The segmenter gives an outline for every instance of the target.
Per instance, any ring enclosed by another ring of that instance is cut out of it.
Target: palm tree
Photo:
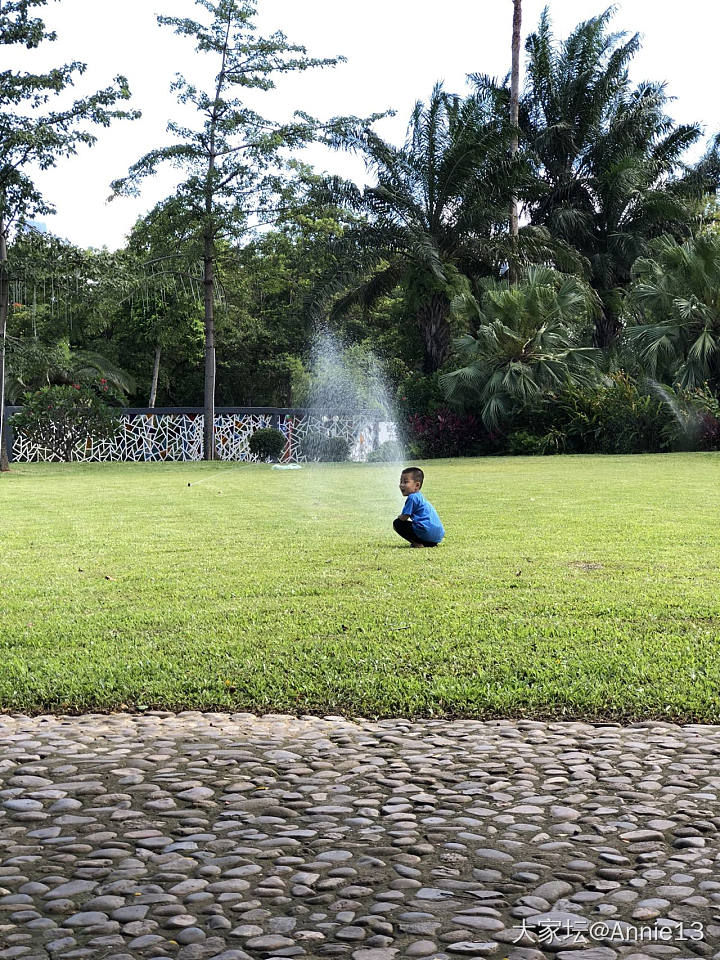
[[[720,388],[720,234],[707,232],[680,245],[671,237],[660,238],[652,244],[652,257],[639,259],[633,269],[634,282],[629,296],[637,312],[636,322],[626,330],[626,337],[648,374],[667,383],[679,383],[682,387],[695,388],[707,383],[717,392]]]
[[[512,256],[507,234],[508,212],[513,191],[522,181],[521,160],[511,161],[509,150],[511,135],[507,112],[499,112],[492,90],[484,89],[465,99],[447,93],[437,84],[427,104],[418,102],[412,114],[405,144],[397,149],[369,130],[343,144],[362,153],[378,182],[362,191],[353,185],[336,179],[327,183],[327,198],[363,217],[335,244],[335,255],[345,265],[342,272],[335,272],[317,299],[344,292],[330,313],[336,317],[356,303],[365,307],[403,282],[408,308],[414,317],[423,342],[426,372],[436,371],[447,359],[451,350],[450,303],[455,295],[469,288],[468,275],[499,275],[501,265]],[[543,246],[543,231],[523,229],[519,238],[521,252]]]
[[[647,253],[649,239],[667,233],[686,238],[694,213],[689,200],[718,187],[718,161],[714,146],[704,161],[692,170],[683,163],[683,155],[702,135],[699,125],[676,125],[666,113],[668,99],[663,84],[645,83],[632,87],[627,69],[639,46],[639,37],[610,32],[609,23],[613,13],[612,7],[599,16],[579,24],[564,43],[556,44],[546,8],[537,31],[525,42],[528,56],[526,89],[521,108],[520,124],[544,185],[544,194],[531,208],[532,223],[546,226],[552,235],[574,246],[590,264],[590,281],[603,303],[596,322],[595,343],[605,349],[615,342],[622,325],[618,315],[618,289],[628,285],[633,261]]]
[[[568,383],[580,385],[594,381],[599,350],[582,345],[582,326],[590,323],[598,306],[597,299],[591,289],[576,277],[566,276],[546,267],[531,267],[522,283],[511,286],[504,283],[488,282],[480,302],[467,294],[453,301],[453,310],[473,326],[476,332],[456,340],[456,348],[465,365],[440,378],[449,400],[479,409],[483,421],[489,429],[501,428],[517,409]]]

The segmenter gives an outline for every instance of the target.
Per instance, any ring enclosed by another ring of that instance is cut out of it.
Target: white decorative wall
[[[350,443],[351,460],[361,461],[381,443],[396,438],[395,423],[374,421],[367,417],[321,416],[308,413],[246,412],[216,414],[216,446],[219,459],[231,461],[250,461],[258,459],[249,452],[249,438],[259,428],[276,426],[286,435],[287,443],[281,462],[301,462],[301,442],[308,432],[320,430],[329,434],[342,436]],[[86,440],[75,448],[75,460],[87,462],[110,461],[190,461],[202,459],[204,418],[202,413],[155,413],[147,411],[121,415],[115,436],[109,441]],[[24,462],[59,461],[59,456],[32,443],[19,431],[12,431],[12,460]]]

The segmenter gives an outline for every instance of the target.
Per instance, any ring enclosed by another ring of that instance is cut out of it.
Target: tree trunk
[[[449,301],[446,295],[441,293],[436,293],[428,301],[418,308],[417,319],[425,349],[424,369],[426,373],[432,373],[438,370],[447,359],[450,353],[452,335],[448,320],[449,312]]]
[[[204,279],[205,353],[204,401],[204,460],[215,460],[215,378],[216,368],[214,334],[214,280],[215,258],[214,242],[212,236],[206,233],[204,240]]]
[[[622,329],[622,324],[618,319],[612,307],[603,302],[600,312],[595,321],[594,345],[603,350],[609,350],[616,342]]]
[[[510,119],[513,126],[516,130],[519,122],[519,89],[522,0],[512,0],[513,6],[512,51],[511,84]],[[510,233],[514,257],[517,253],[519,224],[517,196],[512,196],[510,207]],[[511,144],[511,156],[515,157],[519,148],[517,133],[513,133]],[[509,279],[512,284],[516,279],[516,267],[512,262],[509,266]]]
[[[5,426],[5,395],[6,361],[7,324],[9,308],[9,281],[7,271],[7,241],[4,222],[0,218],[0,472],[7,472],[9,468],[9,452],[6,448],[5,439],[6,435]]]
[[[149,400],[149,407],[154,409],[156,400],[161,354],[161,347],[158,342],[156,348],[153,372]]]
[[[215,437],[215,390],[216,364],[214,334],[214,287],[216,254],[215,241],[217,236],[215,218],[216,164],[217,160],[216,145],[216,134],[221,110],[223,89],[225,85],[230,33],[233,20],[233,3],[227,6],[227,20],[220,72],[217,77],[216,93],[209,122],[208,163],[205,181],[205,218],[203,234],[204,247],[203,252],[204,270],[203,274],[204,296],[205,338],[204,417],[204,460],[216,460]]]

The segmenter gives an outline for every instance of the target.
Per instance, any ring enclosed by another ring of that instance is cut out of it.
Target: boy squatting
[[[406,500],[402,514],[393,521],[394,530],[414,548],[436,547],[444,537],[445,531],[435,508],[428,502],[420,491],[424,480],[424,473],[420,468],[412,467],[402,470],[399,487]]]

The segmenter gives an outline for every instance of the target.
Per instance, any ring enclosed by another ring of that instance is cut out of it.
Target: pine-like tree
[[[180,103],[194,107],[197,120],[192,127],[172,121],[167,128],[178,142],[149,152],[132,166],[127,177],[113,184],[116,193],[137,193],[139,181],[154,174],[161,164],[168,163],[182,170],[185,176],[177,190],[175,208],[188,227],[187,234],[194,236],[203,267],[205,351],[204,401],[204,459],[215,459],[214,424],[216,361],[215,340],[215,293],[219,243],[240,238],[256,221],[270,218],[285,185],[289,151],[327,133],[339,137],[348,121],[333,120],[324,125],[303,113],[296,113],[293,122],[282,124],[266,119],[249,106],[247,94],[274,89],[276,75],[336,64],[340,59],[311,59],[303,46],[291,45],[280,31],[267,38],[255,36],[256,0],[195,0],[207,15],[201,20],[160,16],[158,22],[195,41],[197,53],[211,57],[215,65],[214,79],[207,89],[200,89],[179,74],[172,87]]]

